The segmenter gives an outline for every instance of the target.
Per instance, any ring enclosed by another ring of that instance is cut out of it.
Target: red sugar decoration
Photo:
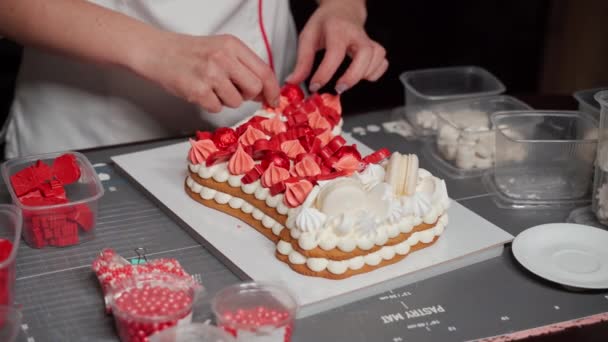
[[[280,94],[288,99],[290,103],[296,103],[301,102],[304,98],[305,97],[304,93],[301,88],[297,85],[286,83],[282,88]]]
[[[212,139],[213,133],[206,131],[196,131],[196,140],[201,140]]]
[[[221,150],[225,150],[229,147],[233,145],[237,142],[238,138],[237,134],[234,129],[226,127],[222,127],[217,129],[213,134],[212,138],[217,148]]]
[[[263,165],[259,164],[256,164],[253,169],[248,172],[243,176],[242,181],[243,184],[249,184],[254,182],[260,178],[266,169]]]
[[[207,167],[211,166],[217,163],[222,162],[228,161],[234,152],[231,148],[227,150],[223,150],[217,151],[211,154],[210,154],[205,163]]]
[[[80,168],[77,163],[76,158],[73,154],[64,154],[64,155],[57,157],[53,163],[52,168],[53,175],[62,183],[65,185],[70,184],[76,181],[80,178]]]
[[[81,175],[80,169],[76,157],[72,154],[64,154],[55,159],[51,167],[39,160],[35,164],[20,171],[11,176],[11,183],[22,205],[37,207],[42,206],[51,206],[69,203],[64,186],[77,181]],[[94,214],[86,204],[81,204],[76,206],[50,207],[46,209],[25,209],[23,213],[24,222],[23,227],[24,238],[32,247],[39,248],[49,245],[62,247],[76,244],[80,241],[79,228],[86,232],[91,230],[95,224]]]
[[[363,161],[370,164],[377,164],[379,163],[390,156],[390,152],[387,148],[382,148],[364,158],[363,157]]]

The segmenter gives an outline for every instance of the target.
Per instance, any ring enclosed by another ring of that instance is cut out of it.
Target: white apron
[[[125,70],[114,67],[101,67],[26,47],[17,81],[15,96],[8,121],[5,152],[7,158],[55,151],[80,149],[124,143],[190,133],[197,129],[230,125],[251,114],[260,106],[256,103],[248,102],[236,110],[226,109],[218,114],[206,113],[201,109],[169,94],[159,87]],[[94,0],[99,4],[167,30],[195,35],[230,34],[237,36],[264,60],[268,61],[268,55],[263,41],[258,19],[258,0]],[[292,70],[295,61],[296,47],[296,31],[287,0],[263,0],[263,19],[265,30],[272,47],[275,70],[280,81]]]

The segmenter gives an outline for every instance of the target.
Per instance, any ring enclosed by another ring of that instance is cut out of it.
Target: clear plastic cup
[[[173,275],[149,273],[135,276],[120,283],[113,293],[111,300],[112,311],[119,336],[122,342],[135,342],[146,341],[149,336],[171,327],[191,323],[194,305],[203,292],[203,288],[191,278],[178,277]]]
[[[211,304],[217,325],[221,327],[241,341],[287,342],[291,340],[298,305],[293,295],[285,288],[279,285],[267,283],[248,282],[227,287],[216,294]]]
[[[0,341],[5,342],[12,342],[16,340],[19,334],[21,325],[22,315],[19,310],[13,307],[9,306],[0,306]]]
[[[222,329],[214,326],[200,323],[194,323],[186,325],[178,326],[166,329],[149,337],[149,342],[234,342],[236,341],[233,336],[229,334]]]
[[[414,126],[417,135],[426,136],[434,134],[437,128],[437,117],[427,109],[430,105],[468,98],[496,95],[505,92],[505,86],[496,77],[486,70],[477,66],[458,66],[454,67],[427,69],[410,71],[401,74],[400,79],[405,89],[405,111],[407,119]]]
[[[21,233],[21,212],[18,207],[11,205],[0,205],[0,305],[12,305],[14,297],[15,269],[15,261],[17,252],[19,245]]]
[[[11,196],[13,203],[21,209],[23,220],[22,234],[26,243],[33,248],[43,248],[47,246],[65,247],[94,239],[94,229],[96,224],[98,211],[98,201],[104,193],[103,187],[92,165],[85,156],[77,152],[61,152],[11,159],[2,164],[1,168],[2,176]],[[49,165],[58,157],[64,154],[73,154],[80,169],[81,176],[76,182],[64,186],[69,203],[40,206],[31,206],[22,204],[11,185],[10,176],[40,160]]]
[[[494,113],[491,118],[493,125],[497,128],[496,139],[496,158],[494,174],[489,180],[490,191],[495,192],[499,199],[510,206],[517,208],[548,206],[565,206],[577,205],[589,201],[589,194],[596,151],[598,122],[589,114],[575,111],[514,111]]]

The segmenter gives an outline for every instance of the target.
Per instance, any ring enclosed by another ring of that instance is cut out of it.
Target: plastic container
[[[435,105],[428,108],[438,117],[438,129],[435,141],[426,144],[432,158],[444,172],[453,178],[461,178],[479,176],[494,166],[494,153],[495,131],[490,122],[491,113],[502,111],[525,110],[532,110],[530,106],[510,96],[489,96],[456,101]]]
[[[488,96],[502,94],[505,90],[505,86],[493,75],[486,70],[476,66],[459,66],[453,67],[417,70],[405,72],[400,75],[400,79],[405,89],[405,113],[408,120],[414,127],[418,135],[425,136],[434,134],[437,128],[437,117],[426,109],[430,105],[472,97]]]
[[[598,121],[600,118],[600,104],[595,100],[594,95],[599,92],[604,90],[608,90],[605,86],[601,88],[597,88],[581,90],[574,93],[573,96],[578,102],[578,110],[581,111],[586,112],[594,116]]]
[[[0,205],[0,306],[9,306],[13,304],[14,295],[15,273],[15,261],[19,245],[21,233],[21,212],[18,207],[11,205]]]
[[[149,342],[236,342],[235,338],[220,328],[202,323],[194,323],[192,324],[178,326],[166,329],[149,337]]]
[[[21,329],[22,314],[15,308],[11,306],[0,306],[0,341],[5,342],[11,342],[16,341],[17,338]]]
[[[2,164],[1,168],[2,176],[11,196],[13,203],[21,209],[23,218],[22,232],[25,243],[34,248],[42,248],[48,246],[64,247],[84,242],[94,238],[94,229],[97,221],[98,203],[104,192],[103,187],[92,165],[84,155],[76,152],[62,152],[12,159]],[[39,206],[31,206],[22,204],[10,183],[10,176],[23,169],[32,165],[40,160],[50,165],[58,157],[64,154],[73,154],[80,169],[81,176],[76,182],[64,186],[69,202],[62,204]],[[83,225],[84,221],[88,222]]]
[[[193,306],[202,293],[202,287],[192,280],[166,274],[150,273],[135,276],[120,283],[113,293],[111,300],[111,307],[119,337],[124,342],[138,342],[164,329],[178,325],[188,324],[192,321]]]
[[[604,225],[608,225],[608,90],[596,93],[595,98],[601,106],[600,121],[600,125],[598,137],[598,144],[592,201],[592,209],[600,223]]]
[[[486,176],[486,184],[490,186],[490,191],[496,192],[497,204],[516,208],[573,205],[588,202],[596,150],[598,122],[590,114],[574,111],[514,111],[493,113],[490,119],[496,128],[496,147],[494,175]]]
[[[284,287],[272,284],[249,282],[228,287],[218,292],[212,300],[211,306],[218,325],[234,336],[240,341],[290,342],[298,305],[292,294]]]

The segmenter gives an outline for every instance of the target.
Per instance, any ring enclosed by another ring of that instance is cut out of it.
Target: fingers
[[[232,82],[228,78],[224,78],[216,84],[214,90],[217,96],[225,106],[232,108],[236,108],[240,106],[243,102],[243,98]]]
[[[230,79],[240,92],[240,94],[244,100],[258,99],[260,101],[264,99],[259,95],[262,93],[263,87],[262,81],[258,79],[256,75],[238,61],[235,61],[233,65],[228,69]]]
[[[388,66],[388,62],[385,57],[386,57],[386,51],[381,45],[376,42],[372,42],[373,55],[370,62],[367,70],[365,74],[364,78],[370,81],[374,80],[370,79],[372,75],[375,75],[375,73],[386,61],[386,66]]]
[[[387,70],[389,65],[389,62],[385,59],[384,59],[381,64],[381,65],[368,76],[367,75],[366,79],[372,82],[374,82],[378,80]]]
[[[346,45],[342,42],[335,42],[332,44],[328,43],[326,49],[325,54],[321,63],[311,79],[309,88],[311,92],[316,92],[330,80],[346,56]]]
[[[237,53],[239,62],[242,64],[255,74],[262,84],[262,92],[265,100],[272,105],[278,105],[280,93],[279,85],[275,75],[268,65],[246,46],[241,43],[241,47]]]
[[[318,45],[318,29],[314,28],[303,31],[299,38],[296,64],[293,72],[287,77],[286,82],[294,84],[298,84],[304,81],[309,75],[313,65],[315,55]]]
[[[353,54],[352,61],[345,73],[337,80],[336,90],[339,94],[352,87],[362,79],[367,71],[374,52],[371,44],[361,43],[357,46],[356,46]]]
[[[196,102],[204,109],[208,112],[213,113],[219,113],[222,109],[222,104],[212,89],[206,86],[204,86],[199,89],[199,94],[195,102]]]

